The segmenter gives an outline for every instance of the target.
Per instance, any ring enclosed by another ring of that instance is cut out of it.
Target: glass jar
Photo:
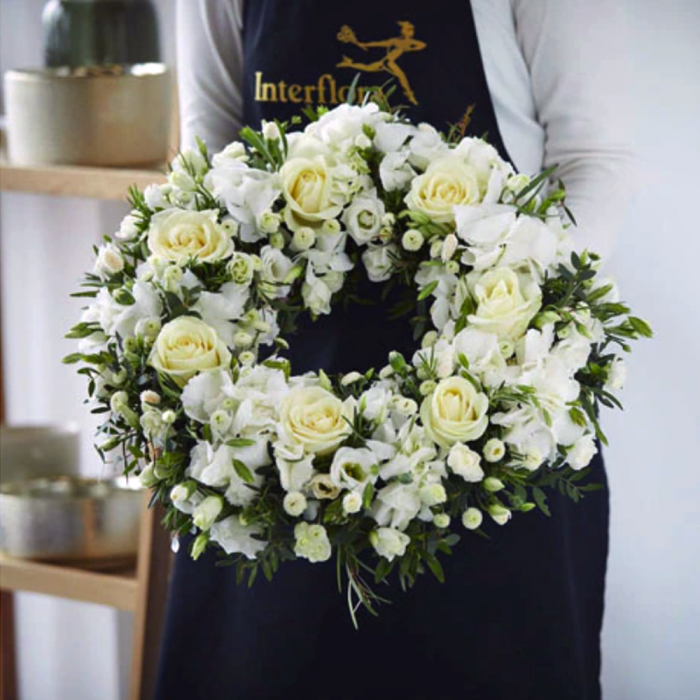
[[[45,6],[43,13],[45,66],[50,67],[67,66],[71,67],[158,62],[160,58],[158,31],[156,12],[150,0],[50,0]]]

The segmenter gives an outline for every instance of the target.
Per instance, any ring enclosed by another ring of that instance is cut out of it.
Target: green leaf
[[[429,297],[432,293],[437,287],[439,283],[439,280],[435,280],[422,289],[418,296],[417,295],[417,300],[420,301]]]
[[[426,551],[421,552],[423,558],[426,562],[431,571],[435,576],[439,582],[444,583],[445,579],[444,572],[443,568],[436,556]]]
[[[62,359],[62,363],[68,365],[75,364],[83,360],[83,353],[73,353],[66,356]]]
[[[254,478],[252,473],[250,469],[240,460],[233,458],[233,464],[234,468],[238,476],[246,483],[250,484],[254,483]]]
[[[235,438],[226,442],[227,446],[235,448],[242,448],[252,446],[256,444],[256,440],[241,438]]]
[[[532,490],[533,496],[537,505],[545,516],[550,517],[551,513],[547,504],[547,499],[545,494],[543,490],[538,487],[534,487]]]

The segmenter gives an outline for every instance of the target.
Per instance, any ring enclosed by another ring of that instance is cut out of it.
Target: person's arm
[[[243,105],[242,78],[241,3],[237,0],[177,0],[177,59],[182,148],[193,147],[196,135],[205,140],[211,152],[221,150],[226,144],[236,139],[242,124]]]
[[[607,258],[612,249],[615,236],[621,225],[629,199],[633,172],[632,126],[624,15],[621,0],[511,0],[515,18],[517,38],[529,69],[539,120],[546,132],[544,167],[559,164],[557,174],[567,186],[567,202],[579,224],[572,232],[579,249],[587,247]]]

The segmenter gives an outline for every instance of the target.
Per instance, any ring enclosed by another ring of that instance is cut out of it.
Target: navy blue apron
[[[334,563],[312,565],[303,561],[286,563],[271,583],[259,577],[252,589],[235,584],[235,569],[214,567],[215,556],[206,555],[192,563],[184,545],[176,557],[160,662],[156,700],[195,700],[288,698],[294,700],[409,698],[496,700],[593,700],[600,698],[600,636],[608,539],[608,496],[605,490],[590,494],[578,505],[556,494],[550,495],[551,520],[536,512],[518,516],[505,528],[486,523],[489,540],[466,533],[444,565],[447,582],[441,585],[428,573],[406,594],[396,587],[380,591],[394,602],[381,607],[379,618],[360,613],[360,631],[353,629],[344,596],[337,592]],[[333,105],[344,100],[353,77],[359,73],[359,89],[388,83],[398,86],[391,103],[404,105],[412,119],[440,126],[458,122],[473,104],[469,133],[483,135],[507,158],[485,77],[470,4],[464,0],[355,0],[345,3],[322,0],[248,0],[244,13],[245,123],[257,124],[262,119],[290,119],[306,102]],[[391,299],[380,300],[380,285],[360,282],[361,296],[371,296],[375,305],[338,305],[330,317],[302,321],[288,354],[296,373],[321,367],[331,372],[382,366],[392,348],[410,354],[414,348],[408,319],[388,320]],[[595,481],[606,482],[601,458],[596,458]]]

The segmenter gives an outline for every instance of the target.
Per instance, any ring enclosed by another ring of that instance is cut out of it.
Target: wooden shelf
[[[68,566],[51,564],[12,558],[0,554],[0,588],[4,590],[25,591],[111,606],[123,610],[135,610],[137,601],[137,581],[135,567],[129,570],[114,572],[100,572]]]
[[[0,159],[0,191],[24,192],[59,196],[92,198],[108,200],[125,200],[129,185],[135,185],[142,189],[150,184],[165,182],[164,166],[145,169],[97,168],[92,167],[72,166],[17,165]]]

